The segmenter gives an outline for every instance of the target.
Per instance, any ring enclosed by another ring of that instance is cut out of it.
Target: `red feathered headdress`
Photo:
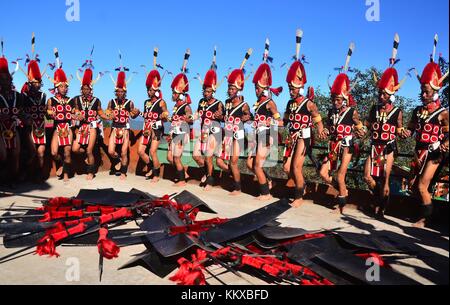
[[[332,95],[341,96],[347,101],[350,107],[355,106],[355,103],[350,91],[351,90],[350,81],[348,75],[344,73],[340,73],[336,78],[330,91]]]
[[[159,90],[160,88],[161,82],[161,78],[160,73],[156,70],[152,70],[148,75],[146,81],[146,87],[149,88],[151,87],[154,90]]]
[[[189,83],[187,77],[184,73],[179,73],[174,79],[171,85],[172,90],[176,92],[177,93],[181,94],[185,93],[189,91]]]
[[[429,84],[433,89],[437,91],[441,89],[443,81],[444,81],[445,77],[442,77],[441,69],[440,68],[438,64],[433,62],[429,62],[425,67],[422,73],[422,75],[420,79],[420,83],[423,85],[425,84]]]
[[[295,61],[291,66],[289,69],[287,76],[286,81],[289,85],[295,88],[302,88],[307,83],[307,79],[305,69],[303,64],[299,61]]]
[[[203,89],[208,88],[212,88],[214,92],[217,88],[217,74],[215,70],[208,70],[206,74],[203,83]]]
[[[116,90],[120,89],[124,89],[122,90],[127,91],[127,88],[126,75],[124,71],[120,71],[117,77],[117,79],[115,87]]]
[[[27,72],[28,80],[29,82],[33,82],[37,81],[40,82],[42,81],[42,77],[40,69],[37,61],[35,60],[31,60],[28,65],[28,74]]]
[[[378,83],[378,88],[385,91],[389,94],[392,95],[396,93],[399,90],[400,86],[398,76],[396,69],[391,67],[391,68],[386,69]]]
[[[245,78],[244,73],[242,69],[235,69],[229,74],[228,78],[228,82],[229,86],[235,86],[238,90],[242,91],[244,88]]]
[[[55,88],[63,84],[69,85],[69,83],[65,73],[63,69],[61,68],[60,68],[56,70],[54,74],[54,78],[53,81]]]
[[[0,57],[0,74],[6,74],[4,73],[10,74],[9,71],[8,62],[6,58],[4,57]]]

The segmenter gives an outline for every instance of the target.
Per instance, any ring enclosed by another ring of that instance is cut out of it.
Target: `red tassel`
[[[374,263],[380,266],[381,267],[385,267],[389,266],[384,262],[383,258],[378,254],[376,253],[364,253],[360,254],[356,254],[356,256],[360,257],[367,260],[369,258],[373,258]]]
[[[110,222],[118,220],[125,218],[128,218],[133,216],[132,212],[126,208],[121,208],[115,212],[108,214],[102,215],[100,218],[100,224],[104,224]]]
[[[48,240],[41,240],[37,246],[36,252],[39,256],[48,255],[51,257],[55,256],[57,257],[61,256],[56,251],[55,243],[53,239],[51,238],[46,239]]]
[[[309,88],[308,86],[308,94],[307,96],[309,100],[314,101],[315,96],[314,89],[314,88],[310,86]]]
[[[281,94],[283,90],[283,87],[279,87],[277,88],[270,88],[270,91],[277,96],[279,96],[279,94]]]
[[[105,228],[101,228],[99,231],[99,237],[97,243],[99,254],[106,258],[106,259],[110,259],[117,258],[120,251],[120,249],[115,242],[109,239],[107,239],[108,230]]]

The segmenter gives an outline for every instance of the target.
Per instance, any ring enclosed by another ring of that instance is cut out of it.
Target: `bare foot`
[[[269,194],[267,195],[260,195],[259,197],[255,198],[260,201],[267,201],[273,199],[273,197]]]
[[[302,204],[303,206],[304,201],[303,203],[303,199],[297,199],[293,201],[290,205],[295,208],[299,208]]]
[[[241,191],[234,191],[229,194],[231,196],[237,196],[241,194]]]
[[[90,180],[88,181],[93,180],[94,176],[93,174],[89,174],[86,176],[86,180]]]
[[[425,228],[425,219],[420,219],[420,220],[413,224],[412,225],[413,227],[418,228]]]
[[[186,186],[186,182],[184,181],[180,181],[176,183],[172,186],[178,187],[182,187]]]
[[[331,212],[331,214],[339,215],[343,215],[344,213],[343,214],[344,209],[340,207],[335,207]]]
[[[146,178],[148,178],[152,176],[153,172],[152,170],[149,170],[145,175]]]
[[[187,171],[186,169],[185,174],[185,178],[186,180],[190,178],[190,176]]]
[[[156,183],[160,181],[159,180],[160,178],[156,176],[152,178],[150,182],[152,183]]]
[[[126,180],[126,176],[127,177],[125,174],[121,174],[120,176],[120,180],[122,180],[122,181]]]
[[[57,177],[58,176],[61,176],[63,171],[63,167],[59,167],[56,172]]]
[[[68,174],[65,173],[64,176],[63,180],[64,182],[68,182],[69,181],[69,177]]]

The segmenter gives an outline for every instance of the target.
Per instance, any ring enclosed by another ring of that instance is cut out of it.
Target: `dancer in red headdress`
[[[73,152],[79,154],[86,153],[86,170],[87,174],[86,179],[91,181],[94,177],[95,171],[95,166],[94,149],[97,144],[97,140],[99,133],[99,125],[103,123],[100,118],[107,119],[107,118],[102,109],[101,102],[97,97],[93,96],[93,86],[100,78],[100,73],[94,81],[93,76],[93,72],[92,57],[82,65],[86,68],[81,79],[77,72],[77,76],[81,84],[81,95],[77,96],[73,98],[75,109],[76,119],[80,120],[80,124],[77,135],[72,147]]]
[[[26,72],[24,71],[27,77],[27,81],[22,88],[22,93],[24,96],[24,109],[27,115],[27,120],[26,135],[24,138],[26,147],[29,153],[28,160],[24,165],[28,168],[29,174],[32,169],[36,170],[35,175],[36,181],[41,182],[44,178],[43,171],[44,163],[44,159],[47,141],[45,125],[45,118],[47,113],[46,104],[47,98],[45,93],[41,89],[43,84],[42,80],[42,76],[45,72],[41,73],[39,66],[39,56],[37,55],[33,58],[27,57],[28,67]],[[32,57],[34,56],[35,42],[35,37],[33,32],[32,39]],[[37,162],[35,162],[37,157]]]
[[[291,99],[287,105],[284,117],[284,122],[288,127],[289,131],[288,142],[284,155],[284,169],[290,177],[294,178],[295,182],[294,200],[291,205],[298,208],[303,202],[303,198],[305,190],[305,182],[303,174],[303,164],[307,155],[311,156],[311,150],[312,128],[316,123],[320,135],[323,131],[322,119],[317,107],[313,100],[313,91],[311,87],[306,97],[304,87],[307,81],[306,73],[304,66],[300,60],[300,49],[303,32],[297,29],[296,42],[296,60],[290,67],[286,80],[288,84]]]
[[[431,58],[431,62],[426,65],[420,77],[418,76],[421,86],[421,95],[422,105],[417,107],[414,111],[411,120],[408,125],[408,135],[415,133],[416,139],[415,158],[412,165],[414,176],[411,182],[414,188],[419,194],[421,202],[421,210],[419,219],[413,226],[424,227],[427,220],[431,217],[433,210],[432,199],[429,189],[430,184],[441,162],[446,159],[448,160],[449,144],[449,113],[448,108],[442,106],[439,97],[439,91],[442,87],[443,83],[449,72],[447,72],[443,77],[439,66],[434,60],[436,47],[438,39],[437,35],[435,35],[433,54]]]
[[[373,192],[377,207],[375,212],[377,218],[383,218],[386,207],[389,201],[390,191],[390,177],[392,168],[397,150],[396,140],[398,136],[403,137],[407,136],[403,127],[403,114],[402,109],[395,105],[396,97],[395,95],[402,85],[404,81],[400,82],[397,71],[394,67],[398,60],[396,59],[399,42],[399,35],[395,34],[393,50],[389,68],[385,70],[380,80],[375,79],[378,89],[378,103],[372,106],[365,124],[371,133],[371,140],[370,153],[366,161],[364,171],[364,178],[369,188]]]
[[[157,69],[157,63],[158,49],[154,48],[154,54],[153,69],[147,76],[146,83],[148,98],[144,103],[144,110],[142,114],[144,118],[144,124],[141,138],[138,142],[138,153],[141,159],[147,166],[146,179],[151,179],[152,183],[159,181],[160,175],[160,167],[161,165],[157,153],[160,142],[164,133],[164,127],[163,123],[167,120],[168,114],[166,102],[163,99],[160,88],[162,79]],[[147,149],[149,149],[150,157],[147,153]]]
[[[259,184],[260,193],[259,200],[269,200],[273,197],[270,194],[270,179],[264,170],[264,164],[270,151],[270,147],[276,144],[275,139],[278,140],[278,133],[274,126],[283,126],[283,121],[273,98],[274,93],[277,97],[281,92],[283,87],[275,88],[271,88],[272,84],[272,74],[268,62],[272,60],[269,56],[269,40],[267,39],[265,45],[265,51],[263,57],[263,62],[258,68],[253,79],[257,100],[254,106],[255,116],[253,126],[256,134],[255,149],[255,155],[251,153],[247,162],[250,169],[254,172]]]
[[[186,169],[181,160],[185,145],[189,143],[190,135],[190,126],[193,122],[193,116],[191,106],[190,108],[191,100],[188,93],[189,89],[189,82],[185,73],[187,72],[187,65],[190,54],[189,48],[185,53],[183,65],[181,70],[182,72],[175,77],[171,85],[172,91],[172,100],[175,104],[172,115],[170,118],[171,124],[171,138],[167,157],[168,161],[176,167],[176,186],[182,186],[186,185]]]
[[[239,195],[241,192],[241,186],[240,171],[238,165],[239,158],[244,150],[244,140],[245,138],[244,123],[251,120],[251,114],[249,105],[245,101],[241,93],[244,88],[245,79],[244,70],[245,64],[251,55],[253,49],[249,49],[246,54],[244,59],[239,69],[236,69],[231,72],[228,77],[228,98],[225,103],[225,113],[224,117],[225,125],[221,157],[216,160],[217,164],[223,171],[227,172],[231,171],[234,182],[231,195]],[[224,163],[226,159],[229,163]]]
[[[6,173],[1,176],[6,178],[5,182],[11,185],[18,179],[21,148],[21,143],[18,131],[24,121],[23,110],[23,95],[14,89],[13,80],[13,76],[15,72],[10,73],[7,60],[3,54],[3,40],[2,42],[2,54],[0,58],[0,162],[5,161],[7,163],[0,167],[2,171],[6,169]]]
[[[63,69],[59,56],[58,50],[56,48],[54,51],[56,59],[56,69],[53,80],[51,79],[54,85],[54,97],[50,98],[47,103],[47,112],[49,117],[53,119],[54,127],[51,142],[51,154],[56,164],[58,177],[63,178],[65,182],[67,182],[71,173],[71,147],[73,138],[73,134],[71,128],[71,124],[75,110],[74,102],[68,97],[69,81]],[[63,157],[61,157],[60,153],[61,149],[63,152]]]
[[[349,69],[349,64],[354,48],[353,42],[349,48],[345,65],[341,72],[336,78],[330,90],[332,106],[328,113],[327,119],[323,133],[318,136],[323,140],[329,140],[328,145],[328,152],[322,163],[320,174],[322,178],[325,182],[334,186],[339,192],[338,202],[339,210],[342,213],[347,201],[348,193],[347,187],[345,182],[347,171],[355,149],[354,137],[363,137],[365,133],[365,129],[355,108],[356,104],[351,93],[351,87],[349,78],[346,73]],[[330,174],[337,170],[336,184],[333,183],[333,178]]]
[[[213,160],[214,156],[220,156],[222,137],[221,121],[223,120],[224,107],[222,102],[214,97],[214,95],[218,87],[216,68],[216,49],[214,49],[214,55],[212,64],[210,69],[208,70],[202,83],[203,93],[203,97],[199,102],[198,108],[194,117],[200,119],[201,125],[201,133],[199,141],[196,142],[194,148],[193,158],[203,171],[203,176],[202,181],[204,184],[204,189],[209,190],[214,184],[213,169],[214,171]]]
[[[132,100],[127,99],[127,86],[131,79],[127,80],[125,71],[129,70],[122,66],[116,70],[119,70],[116,82],[111,76],[112,81],[115,85],[115,92],[116,98],[111,100],[109,103],[105,114],[107,118],[113,121],[108,147],[108,153],[113,160],[110,171],[110,175],[115,175],[120,174],[120,179],[125,181],[127,174],[129,161],[128,158],[128,154],[130,146],[130,119],[138,116],[140,112],[134,105]],[[120,168],[118,172],[116,166],[120,164]],[[119,152],[115,151],[118,147]]]

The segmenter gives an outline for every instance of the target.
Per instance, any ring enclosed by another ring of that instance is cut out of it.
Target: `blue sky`
[[[75,76],[76,71],[87,57],[93,44],[95,45],[94,62],[97,71],[113,70],[119,65],[118,50],[122,51],[125,66],[137,72],[129,86],[128,96],[141,108],[146,97],[145,72],[139,65],[145,64],[151,69],[153,47],[158,46],[160,50],[159,63],[172,72],[179,73],[186,48],[191,48],[191,56],[189,64],[191,84],[191,95],[195,107],[201,95],[201,84],[192,78],[198,73],[203,77],[210,65],[214,45],[219,49],[217,61],[219,78],[223,77],[230,67],[235,68],[239,65],[247,49],[255,49],[246,70],[254,70],[261,62],[266,36],[271,40],[271,55],[274,59],[274,86],[282,86],[287,89],[285,81],[287,70],[279,67],[286,62],[290,64],[295,51],[295,30],[300,27],[304,32],[301,54],[305,54],[309,63],[306,67],[309,85],[320,86],[327,92],[327,79],[329,74],[337,75],[333,68],[343,65],[349,43],[353,41],[356,47],[350,66],[362,69],[374,66],[380,69],[387,68],[394,34],[398,32],[401,39],[398,56],[401,60],[397,67],[402,77],[410,67],[417,67],[421,72],[432,50],[433,37],[436,32],[440,38],[438,49],[448,60],[449,0],[380,0],[380,22],[368,22],[365,17],[368,7],[365,0],[319,1],[307,0],[233,1],[152,1],[80,0],[80,22],[70,22],[66,21],[66,0],[35,1],[23,0],[18,1],[1,1],[0,36],[5,40],[5,55],[11,61],[30,52],[31,31],[36,33],[37,49],[43,63],[53,62],[53,48],[58,47],[66,72],[74,76],[70,90],[70,96],[79,94],[79,83]],[[95,86],[95,93],[105,104],[113,95],[114,86],[107,75]],[[413,98],[417,96],[419,85],[415,79],[409,79],[399,94]],[[248,102],[253,103],[255,99],[251,78],[246,84],[244,94]],[[171,77],[164,78],[162,89],[164,97],[169,100]],[[286,89],[276,100],[280,108],[284,108],[288,99],[288,93]],[[215,95],[223,101],[226,97],[226,81]],[[17,87],[21,87],[26,78],[18,72],[14,80]],[[52,85],[45,80],[45,91]]]

